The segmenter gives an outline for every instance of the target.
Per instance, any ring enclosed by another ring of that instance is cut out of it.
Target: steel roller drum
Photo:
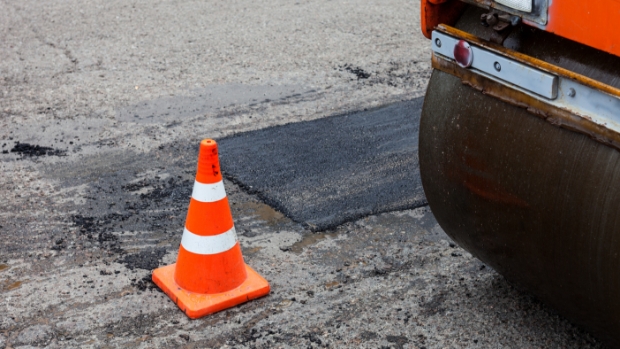
[[[524,109],[485,95],[462,83],[457,77],[435,70],[430,80],[421,117],[419,153],[422,182],[431,209],[442,228],[461,246],[505,276],[511,282],[532,292],[536,297],[615,347],[620,345],[620,152],[583,134],[558,127]],[[562,53],[561,39],[543,33],[520,42],[519,34],[512,38],[526,53],[543,57],[548,54],[580,74],[605,76],[606,84],[616,84],[619,75],[608,69],[618,69],[620,65],[608,66],[604,60],[613,60],[617,58],[584,49],[592,63],[587,65],[574,63],[582,57],[573,50]],[[479,28],[479,12],[465,16],[456,27]]]

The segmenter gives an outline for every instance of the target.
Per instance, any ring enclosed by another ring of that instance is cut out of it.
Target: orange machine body
[[[554,0],[549,2],[547,24],[535,26],[546,31],[580,43],[615,55],[620,57],[620,32],[617,28],[617,23],[620,18],[620,0]],[[421,20],[422,32],[427,38],[431,37],[432,30],[439,24],[444,23],[450,25],[454,24],[464,7],[464,3],[459,0],[421,0]],[[488,4],[489,0],[474,0],[482,5]]]

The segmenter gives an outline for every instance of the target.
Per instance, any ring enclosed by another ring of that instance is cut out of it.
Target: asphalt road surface
[[[381,190],[361,176],[349,182],[335,171],[320,184],[340,187],[333,195],[338,205],[330,222],[318,219],[326,215],[319,207],[308,217],[295,198],[311,189],[316,176],[285,183],[286,200],[278,199],[278,190],[268,180],[245,175],[235,138],[258,139],[282,125],[298,132],[336,120],[344,127],[343,115],[362,120],[378,110],[394,110],[376,117],[386,125],[385,135],[404,135],[389,118],[408,117],[397,109],[420,101],[430,73],[429,42],[419,34],[419,4],[415,1],[114,1],[0,1],[0,9],[0,348],[93,348],[212,347],[263,348],[287,347],[412,348],[602,348],[600,343],[525,293],[516,290],[495,272],[452,243],[437,224],[427,206],[415,205],[416,197],[387,198],[382,208],[346,214],[348,198],[355,198],[356,183],[364,183],[364,190]],[[226,186],[246,262],[272,283],[270,296],[197,320],[190,320],[149,281],[152,269],[175,261],[193,181],[198,141],[207,137],[223,140],[227,175]],[[403,165],[396,173],[411,175],[410,189],[415,192],[415,158],[392,162],[381,151],[396,150],[415,136],[410,139],[378,137],[372,155],[383,161],[373,169],[386,176],[394,163]],[[364,170],[353,157],[324,166],[361,175]],[[352,144],[355,138],[324,142],[331,155],[341,151],[339,144]],[[356,137],[357,132],[345,132],[343,137]],[[286,157],[285,148],[272,152]],[[334,162],[338,155],[323,159]]]

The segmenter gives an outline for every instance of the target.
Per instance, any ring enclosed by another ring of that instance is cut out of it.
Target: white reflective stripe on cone
[[[228,231],[221,234],[210,236],[201,236],[192,233],[185,228],[182,238],[181,244],[185,250],[197,254],[207,255],[221,253],[230,250],[237,242],[237,238],[235,228],[233,227]]]
[[[215,202],[221,200],[226,197],[226,194],[224,186],[223,181],[211,184],[206,184],[195,181],[192,194],[192,198],[198,201],[203,202]]]

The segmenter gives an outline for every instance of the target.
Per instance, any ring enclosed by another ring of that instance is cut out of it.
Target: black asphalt
[[[332,228],[347,221],[382,212],[414,208],[426,204],[419,174],[418,159],[418,138],[419,120],[423,97],[375,109],[253,131],[218,140],[221,164],[224,175],[294,220],[308,225],[312,230],[323,230]]]

